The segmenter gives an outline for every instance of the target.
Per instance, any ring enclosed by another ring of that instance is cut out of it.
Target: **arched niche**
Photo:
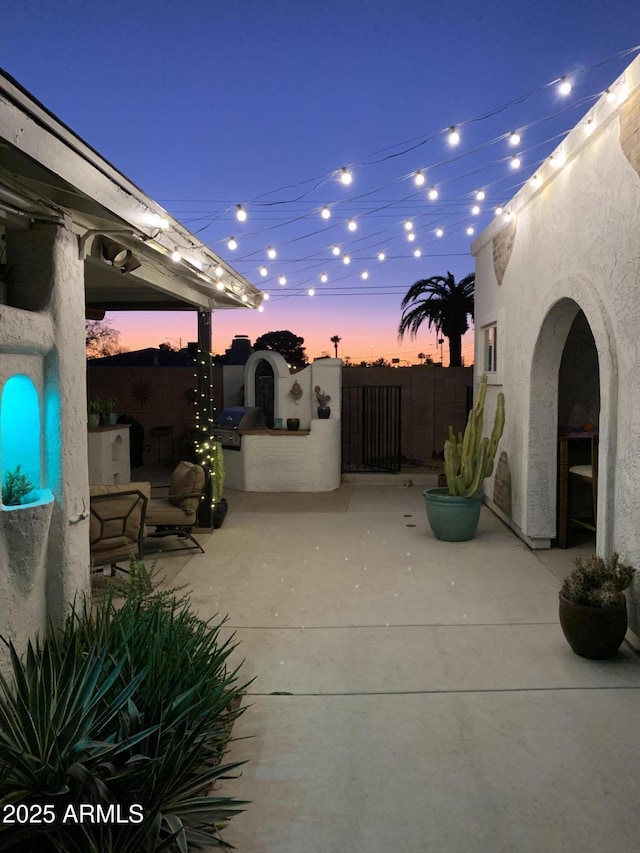
[[[20,465],[20,473],[25,475],[36,490],[40,489],[42,476],[41,469],[42,461],[41,438],[41,418],[39,394],[31,378],[23,374],[17,374],[10,377],[5,383],[0,400],[0,453],[3,485],[8,472],[14,472]]]
[[[264,409],[265,417],[268,417],[269,407],[264,405],[264,394],[271,394],[272,405],[271,418],[282,418],[280,395],[290,389],[291,373],[286,361],[279,353],[265,350],[253,353],[247,361],[245,368],[245,390],[248,406],[258,406]],[[267,419],[267,425],[273,427],[273,419],[270,424]]]

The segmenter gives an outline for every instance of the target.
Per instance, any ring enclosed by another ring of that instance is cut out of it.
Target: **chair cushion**
[[[168,499],[173,505],[181,508],[185,513],[190,514],[196,511],[200,496],[204,488],[205,482],[204,470],[199,465],[182,460],[174,470],[171,476]]]
[[[173,525],[182,526],[194,524],[196,520],[196,508],[194,507],[192,511],[188,512],[185,506],[176,506],[168,498],[154,498],[149,504],[146,519],[148,525],[152,527],[163,525],[171,526]]]
[[[592,479],[592,468],[591,464],[585,464],[581,465],[574,465],[569,468],[569,472],[585,478]]]

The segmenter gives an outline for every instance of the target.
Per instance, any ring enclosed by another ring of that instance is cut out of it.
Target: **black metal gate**
[[[370,471],[381,470],[399,472],[401,467],[401,386],[362,386],[342,389],[342,472]]]

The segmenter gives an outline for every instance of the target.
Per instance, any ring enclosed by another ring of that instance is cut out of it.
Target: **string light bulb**
[[[238,245],[236,239],[232,237],[228,239],[227,245],[228,249],[232,251],[236,250]]]
[[[325,272],[320,275],[320,279],[322,283],[326,283],[328,280],[328,276]]]
[[[361,274],[361,278],[364,280],[367,280],[369,276],[369,274],[367,270],[363,270]]]
[[[521,164],[521,160],[519,156],[515,155],[513,155],[510,159],[510,164],[512,169],[516,170],[520,168]]]
[[[354,233],[357,229],[357,224],[356,222],[353,218],[349,218],[347,224],[348,230]]]
[[[588,136],[592,134],[596,128],[596,123],[593,117],[589,117],[586,121],[584,126],[585,132]]]
[[[408,233],[407,234],[407,239],[410,243],[411,242],[415,241],[416,237],[415,233],[414,232],[410,232]]]
[[[321,217],[326,220],[328,220],[331,216],[331,212],[329,207],[325,206],[321,209]]]
[[[484,190],[478,190],[475,195],[475,197],[477,201],[481,201],[485,200],[486,196],[486,194]]]
[[[268,274],[268,270],[266,266],[262,265],[259,270],[260,274],[264,277]]]
[[[214,270],[215,274],[218,278],[221,278],[224,273],[224,272],[223,268],[219,265],[217,265]]]
[[[273,260],[277,257],[277,253],[275,248],[273,246],[269,246],[267,250],[267,254],[268,258]]]
[[[420,187],[424,185],[426,179],[424,173],[419,168],[414,175],[414,181],[415,185]]]
[[[561,96],[565,96],[569,95],[572,89],[572,86],[569,80],[564,75],[560,80],[558,86],[558,90]]]
[[[258,307],[258,311],[262,313],[263,311],[264,313],[264,307],[265,306],[261,305]],[[266,298],[266,293],[265,296]]]
[[[444,235],[444,232],[442,228],[437,228],[435,231],[436,236],[440,238]]]
[[[246,211],[241,204],[238,204],[236,210],[236,219],[240,222],[245,222],[247,219],[247,215]]]
[[[498,216],[502,214],[503,213],[503,209],[501,206],[497,206],[495,209],[495,215]]]
[[[428,194],[428,198],[433,201],[437,199],[439,194],[438,195],[438,191],[435,186],[433,186],[429,189]]]
[[[223,292],[225,289],[225,285],[222,281],[218,281],[216,285],[217,290]]]
[[[243,294],[241,298],[243,303],[244,303],[248,302],[248,298],[247,294]]]
[[[384,261],[386,256],[384,252],[383,251],[379,251],[377,255],[379,261]]]
[[[348,265],[350,264],[351,260],[350,256],[348,254],[344,254],[346,255],[343,255],[343,264]]]
[[[171,259],[176,263],[180,261],[182,256],[181,255],[179,251],[178,251],[176,247],[171,254]]]
[[[282,274],[279,278],[279,284],[283,286],[286,285],[287,281],[285,276],[283,275]]]
[[[338,245],[334,245],[332,248],[332,252],[334,256],[338,256],[340,253],[340,248]]]
[[[614,92],[611,88],[607,88],[605,92],[607,102],[612,103],[616,100],[616,97]]]
[[[472,226],[468,226],[466,230],[466,234],[470,236],[474,233],[474,229]]]
[[[414,250],[414,257],[419,258],[421,257],[422,253],[420,249],[418,248]]]
[[[314,296],[315,294],[315,289],[313,288],[309,288],[308,293],[309,296]]]
[[[352,174],[344,165],[341,169],[340,180],[343,185],[350,185],[352,181]]]
[[[519,145],[521,138],[520,134],[514,131],[509,134],[508,140],[509,138],[509,143],[513,146]]]
[[[541,185],[542,181],[541,176],[537,173],[535,173],[532,177],[530,181],[531,186],[535,189],[536,189]]]
[[[472,206],[471,211],[472,215],[479,215],[481,211],[481,210],[480,206],[476,204]]]
[[[453,146],[457,146],[460,141],[460,134],[455,126],[451,126],[449,130],[448,137],[448,141],[449,145]]]
[[[263,299],[266,301],[270,299],[270,295],[268,292],[264,292],[263,295]]]
[[[405,220],[404,225],[405,230],[410,231],[413,229],[413,223],[409,220]]]

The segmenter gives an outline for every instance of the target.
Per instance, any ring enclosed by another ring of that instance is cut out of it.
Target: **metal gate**
[[[381,470],[399,472],[401,467],[401,386],[362,386],[342,389],[342,472],[370,471]]]

